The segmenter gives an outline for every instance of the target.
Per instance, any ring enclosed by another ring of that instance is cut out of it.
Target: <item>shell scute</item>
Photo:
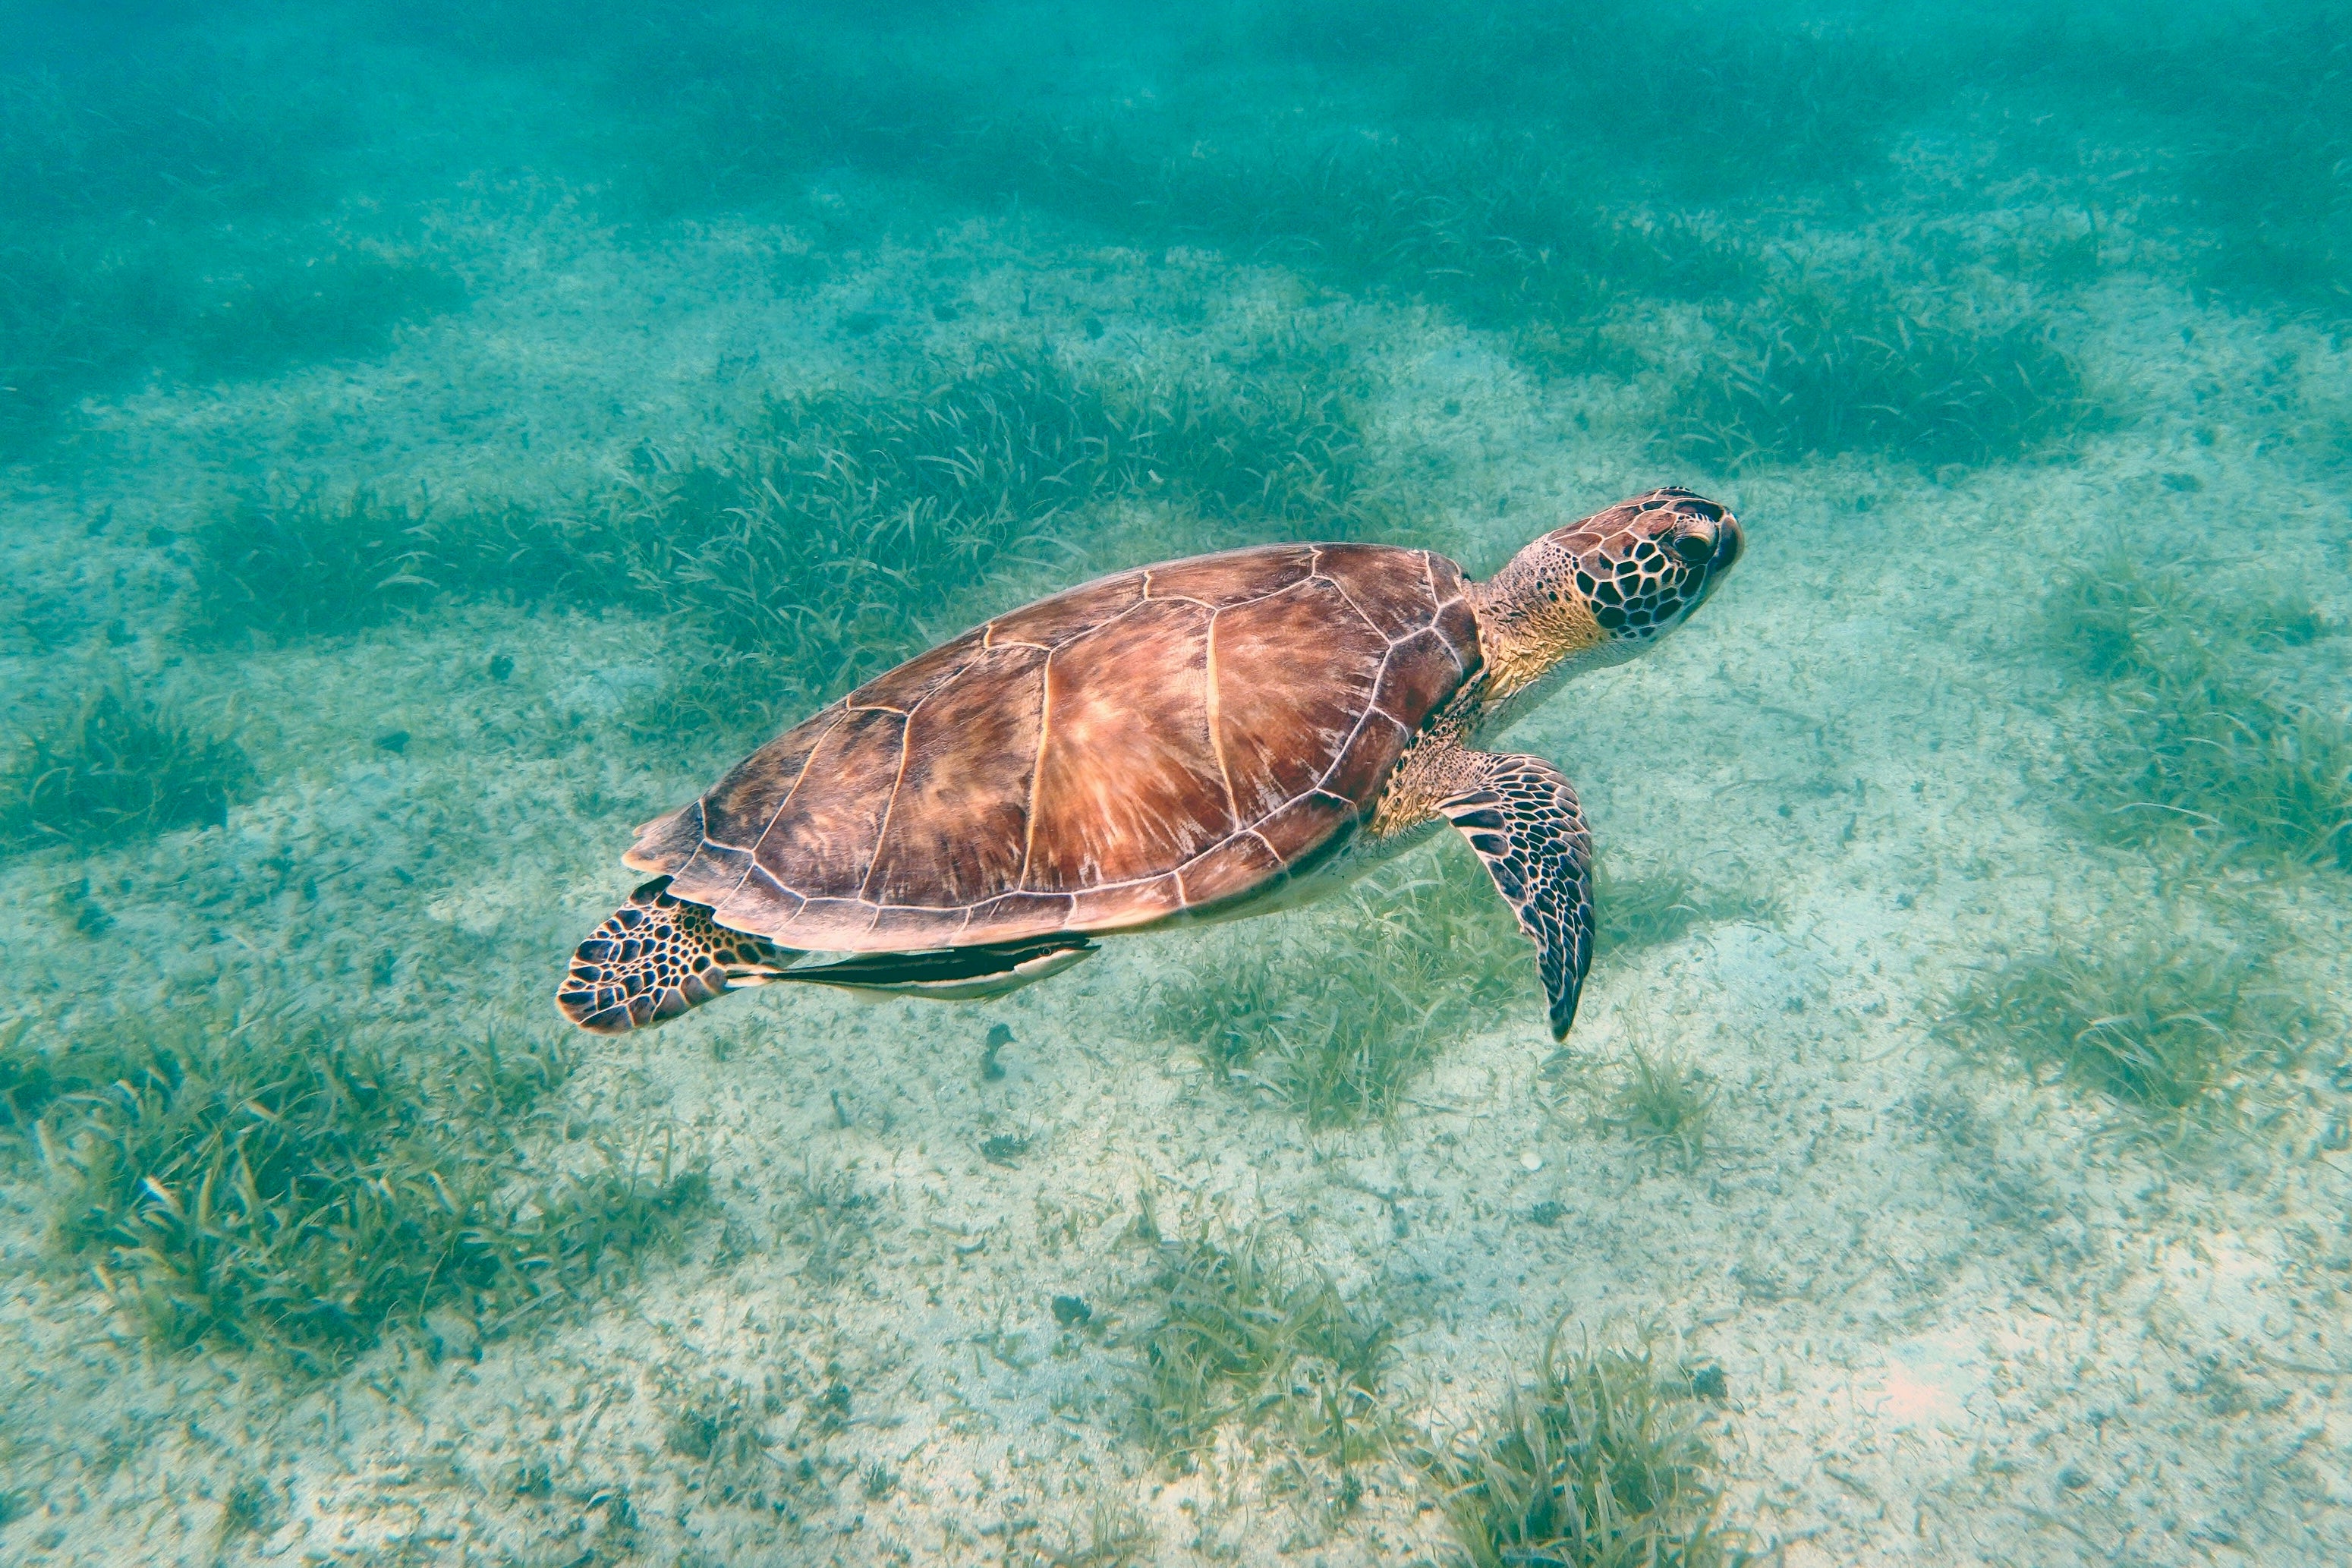
[[[1204,633],[1212,612],[1192,602],[1150,601],[1058,648],[1047,665],[1045,731],[1038,758],[1027,861],[1020,885],[1034,891],[1072,891],[1165,872],[1234,830],[1209,731]]]
[[[868,938],[881,910],[856,896],[820,896],[806,898],[798,911],[781,929],[777,936],[804,948],[849,951],[869,949]],[[719,912],[731,926],[736,910],[724,909]]]
[[[699,798],[686,806],[639,825],[632,848],[624,855],[624,863],[638,870],[670,873],[685,864],[701,846],[708,835],[704,802]]]
[[[963,634],[868,681],[845,700],[850,708],[879,707],[909,711],[965,673],[982,658],[982,633],[979,629]]]
[[[1147,569],[1148,589],[1150,598],[1190,598],[1213,608],[1220,608],[1277,593],[1307,579],[1315,573],[1316,548],[1302,545],[1263,548],[1181,560]]]
[[[752,864],[751,851],[782,811],[803,777],[812,756],[844,715],[836,703],[762,746],[730,771],[696,803],[639,828],[637,843],[624,860],[635,869],[673,876],[674,897],[716,908],[742,884]]]
[[[1317,573],[1333,582],[1349,603],[1385,640],[1397,640],[1428,626],[1431,617],[1431,584],[1427,573],[1406,574],[1394,570],[1393,551],[1375,546],[1339,544],[1319,546],[1315,553]]]
[[[994,618],[979,631],[992,647],[1023,642],[1050,649],[1098,626],[1143,601],[1144,574],[1139,571],[1117,574],[1068,591]]]
[[[898,948],[919,949],[941,945],[937,932],[942,911],[939,908],[922,906],[873,907],[861,901],[856,908],[864,910],[865,931],[874,951]],[[963,911],[958,908],[950,918],[960,925]],[[821,919],[827,911],[822,909],[817,912]]]
[[[1319,790],[1289,803],[1256,826],[1255,831],[1287,866],[1294,868],[1315,852],[1330,846],[1327,842],[1353,826],[1360,812],[1356,803]]]
[[[1479,667],[1481,661],[1476,618],[1465,597],[1456,596],[1444,605],[1437,616],[1435,626],[1438,633],[1459,658],[1465,673]]]
[[[798,920],[808,900],[799,891],[783,884],[775,875],[754,861],[748,852],[737,852],[741,868],[725,892],[712,895],[708,900],[716,920],[735,929],[760,935],[784,931]],[[681,876],[670,884],[674,892],[686,879]],[[691,894],[679,894],[699,903],[705,900]]]
[[[1242,896],[1282,872],[1285,864],[1269,845],[1254,831],[1234,836],[1186,864],[1179,873],[1184,900],[1191,908],[1210,905]]]
[[[985,901],[971,910],[969,921],[956,922],[961,927],[957,941],[968,944],[1013,940],[1022,936],[1066,929],[1075,903],[1073,895],[1015,891]]]
[[[1145,924],[1180,913],[1186,906],[1184,888],[1176,873],[1171,872],[1142,881],[1076,892],[1067,923],[1077,929],[1105,929]]]
[[[672,883],[678,898],[716,909],[736,901],[747,881],[758,869],[751,849],[707,838],[674,872]],[[663,869],[658,867],[637,867],[641,869]]]
[[[854,892],[866,880],[904,757],[908,717],[897,710],[851,707],[820,741],[808,762],[803,787],[794,791],[757,842],[753,857],[784,886],[812,894],[821,890]],[[856,780],[858,788],[841,789],[835,781]]]
[[[1402,723],[1417,724],[1418,717],[1433,712],[1463,680],[1463,664],[1457,652],[1437,630],[1427,628],[1393,645],[1377,682],[1371,700],[1376,710]]]
[[[1359,726],[1387,652],[1386,639],[1349,608],[1333,584],[1321,578],[1219,612],[1212,635],[1218,678],[1218,747],[1241,826],[1246,826],[1317,785]]]
[[[1355,801],[1368,797],[1411,740],[1413,732],[1390,714],[1376,708],[1365,715],[1355,735],[1350,739],[1341,755],[1318,784],[1321,790]]]
[[[966,679],[935,689],[914,708],[907,723],[905,761],[876,856],[862,887],[863,897],[884,906],[961,907],[1011,887],[1019,878],[1027,837],[1029,798],[1042,723],[1047,653],[1032,646],[1017,645],[989,650],[965,667]]]

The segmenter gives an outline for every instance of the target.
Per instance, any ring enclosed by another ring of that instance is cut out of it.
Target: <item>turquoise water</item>
[[[2345,938],[2352,910],[2352,60],[2331,7],[2285,3],[2177,9],[1651,5],[1060,7],[18,6],[0,33],[0,462],[6,471],[0,733],[0,1560],[16,1563],[2338,1563],[2352,1557]],[[1689,485],[1738,513],[1747,553],[1694,619],[1638,660],[1572,682],[1499,741],[1574,780],[1600,845],[1599,955],[1569,1038],[1550,1041],[1533,950],[1450,834],[1299,910],[1113,940],[1076,970],[995,1000],[947,1004],[774,986],[614,1039],[568,1028],[551,1000],[572,945],[630,892],[633,831],[850,687],[986,618],[1110,570],[1251,542],[1350,540],[1433,549],[1484,576],[1541,532],[1660,484]]]

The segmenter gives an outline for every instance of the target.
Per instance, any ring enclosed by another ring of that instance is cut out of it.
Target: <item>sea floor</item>
[[[344,636],[193,646],[176,633],[205,517],[273,484],[564,508],[655,447],[715,449],[773,396],[866,384],[991,342],[1045,343],[1077,364],[1229,363],[1278,340],[1344,360],[1370,464],[1405,529],[1485,570],[1533,533],[1656,483],[1691,482],[1735,508],[1750,551],[1700,616],[1644,659],[1570,686],[1511,740],[1565,766],[1612,860],[1748,893],[1741,911],[1601,958],[1566,1047],[1545,1037],[1531,955],[1519,994],[1454,1028],[1385,1116],[1321,1126],[1161,1021],[1171,990],[1243,973],[1257,952],[1340,953],[1357,903],[1114,942],[1065,978],[969,1007],[758,993],[619,1040],[582,1040],[554,1153],[707,1172],[708,1198],[668,1250],[508,1323],[436,1310],[322,1373],[221,1342],[159,1343],[104,1270],[56,1247],[56,1151],[0,1128],[0,1559],[15,1563],[1449,1563],[1465,1560],[1423,1451],[1483,1430],[1547,1345],[1633,1345],[1722,1374],[1702,1414],[1728,1539],[1753,1562],[2330,1564],[2352,1559],[2352,1194],[2341,1089],[2352,889],[2341,870],[2122,846],[2088,828],[2079,763],[2101,700],[2046,647],[2048,585],[2111,546],[2301,589],[2324,618],[2352,619],[2350,481],[2317,431],[2340,417],[2346,353],[2320,329],[2193,297],[2153,232],[2046,310],[2106,415],[2054,453],[1940,469],[1869,451],[1705,472],[1655,439],[1665,384],[1651,371],[1544,374],[1494,332],[1407,296],[1331,288],[1268,257],[1144,244],[1047,210],[963,199],[918,177],[841,166],[795,191],[790,208],[618,223],[562,177],[486,174],[410,201],[404,222],[467,289],[465,309],[398,328],[380,352],[216,383],[160,379],[82,401],[74,457],[7,470],[0,683],[22,728],[122,670],[247,749],[255,780],[216,827],[0,860],[9,1016],[51,1032],[226,997],[426,1037],[561,1039],[550,996],[569,946],[627,891],[629,831],[735,761],[730,737],[649,731],[638,700],[700,668],[694,624],[623,610],[455,601]],[[2249,1076],[2221,1116],[2168,1120],[1955,1040],[1952,999],[2000,961],[2116,932],[2252,931],[2314,1027],[2294,1061]],[[1257,1234],[1394,1329],[1377,1428],[1344,1467],[1301,1436],[1284,1389],[1175,1464],[1139,1435],[1136,1409],[1167,1237]],[[1150,554],[1181,525],[1147,499],[956,602],[965,614]],[[1702,1143],[1637,1137],[1612,1094],[1635,1052],[1675,1056],[1716,1094]],[[1888,244],[1919,209],[1783,226],[1827,267]],[[457,167],[506,89],[488,61],[447,93],[435,158]],[[426,66],[383,46],[385,95],[417,92]],[[59,910],[66,886],[105,909],[103,935]],[[2308,668],[2340,683],[2343,644],[2319,641]],[[1450,841],[1413,852],[1407,878],[1465,852]],[[1640,331],[1693,331],[1662,303]]]

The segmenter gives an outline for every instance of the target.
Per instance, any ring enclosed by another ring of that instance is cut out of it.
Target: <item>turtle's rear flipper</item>
[[[782,977],[799,953],[716,924],[708,908],[678,900],[667,893],[671,879],[664,876],[643,885],[578,947],[555,1000],[568,1020],[591,1032],[616,1034],[667,1020],[739,986],[765,984]]]
[[[941,1000],[971,1000],[998,996],[1065,971],[1097,949],[1095,943],[1083,936],[1056,936],[1013,942],[911,953],[869,953],[779,973],[776,979],[829,985],[866,993],[916,994]]]

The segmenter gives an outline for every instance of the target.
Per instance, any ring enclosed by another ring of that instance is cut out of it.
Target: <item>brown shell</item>
[[[1104,577],[994,619],[883,675],[755,752],[695,803],[643,826],[626,863],[671,877],[673,896],[709,907],[721,924],[804,951],[908,951],[1135,928],[1238,898],[1318,859],[1351,834],[1413,733],[1480,664],[1475,624],[1457,566],[1424,551],[1355,545],[1258,546]]]

